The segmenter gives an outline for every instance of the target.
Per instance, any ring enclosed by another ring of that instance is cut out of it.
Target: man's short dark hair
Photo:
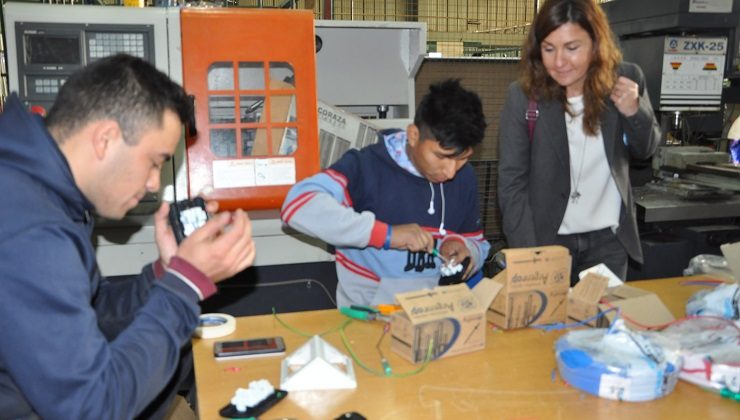
[[[60,143],[90,122],[105,119],[112,119],[118,122],[125,141],[129,144],[137,143],[140,135],[147,129],[162,127],[164,111],[168,109],[176,113],[184,124],[191,118],[192,106],[183,88],[174,82],[165,74],[158,70],[151,64],[139,58],[124,54],[117,54],[94,62],[71,75],[61,88],[55,101],[46,118],[46,125],[57,134],[56,139]]]
[[[480,98],[477,94],[462,87],[458,79],[449,79],[430,86],[430,91],[422,99],[415,114],[414,123],[419,128],[422,141],[433,137],[444,149],[455,149],[457,154],[461,154],[467,150],[476,146],[482,141],[487,126],[483,112]]]

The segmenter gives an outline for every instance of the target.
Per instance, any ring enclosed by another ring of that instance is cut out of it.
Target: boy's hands
[[[431,253],[434,246],[434,239],[431,233],[424,230],[417,224],[405,224],[401,225],[396,225],[392,226],[392,234],[390,247],[394,249],[404,249],[415,252],[418,251],[424,251]]]
[[[463,241],[453,237],[443,242],[440,246],[440,254],[445,257],[448,261],[452,261],[454,258],[455,263],[462,263],[467,258],[471,257],[469,250]],[[471,276],[474,264],[470,263],[466,267],[465,271],[462,275],[462,280],[466,280]]]

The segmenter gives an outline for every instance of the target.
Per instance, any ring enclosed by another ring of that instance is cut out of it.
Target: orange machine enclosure
[[[197,132],[196,137],[186,137],[189,196],[193,196],[212,188],[207,197],[219,201],[221,209],[275,209],[280,207],[291,185],[319,171],[319,153],[317,115],[315,37],[312,11],[303,10],[229,9],[183,9],[181,13],[183,84],[188,93],[195,96],[195,117]],[[288,81],[277,79],[271,71],[280,66],[295,78]],[[263,106],[257,117],[247,118],[247,105],[261,102]],[[252,81],[263,76],[262,85],[247,83],[247,70]],[[286,144],[286,133],[290,133],[295,142]],[[226,143],[216,143],[216,136],[226,138]],[[230,84],[221,79],[232,79]]]

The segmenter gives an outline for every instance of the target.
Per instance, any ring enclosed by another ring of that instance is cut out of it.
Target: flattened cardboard
[[[609,278],[593,273],[587,273],[571,290],[568,298],[567,317],[569,321],[582,321],[590,318],[594,316],[598,313],[598,303],[602,296],[606,293],[609,282]],[[585,324],[595,327],[598,325],[598,320],[593,320]]]
[[[721,250],[727,262],[734,277],[736,282],[740,282],[740,242],[735,242],[721,245]]]
[[[494,277],[493,281],[502,285],[502,290],[493,301],[487,312],[487,320],[501,328],[510,329],[566,321],[567,298],[570,274],[571,260],[568,249],[561,246],[544,246],[546,247],[520,248],[503,250],[506,258],[506,269]]]
[[[630,327],[636,329],[645,329],[645,327],[659,325],[673,321],[674,317],[658,296],[651,292],[631,286],[625,285],[609,288],[605,287],[608,282],[608,278],[591,273],[589,273],[571,290],[568,301],[568,322],[581,322],[613,307],[618,307],[625,320]],[[609,326],[616,316],[616,312],[612,311],[603,317],[590,321],[586,325],[603,328]]]
[[[403,310],[395,312],[391,319],[392,350],[413,363],[419,363],[427,360],[431,342],[431,358],[435,359],[457,355],[483,349],[486,343],[486,310],[501,288],[490,279],[483,278],[472,291],[464,284],[436,287],[436,288],[397,294],[395,298]]]
[[[628,325],[632,328],[642,330],[646,327],[662,325],[676,320],[673,315],[656,294],[645,290],[630,286],[624,285],[609,290],[607,295],[601,301],[609,304],[599,303],[599,311],[605,311],[612,307],[618,307]],[[613,321],[617,314],[613,311],[606,314],[609,324]],[[634,321],[641,325],[636,324],[630,320]]]

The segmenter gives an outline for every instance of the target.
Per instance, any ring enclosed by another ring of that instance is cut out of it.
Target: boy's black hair
[[[482,141],[487,124],[483,112],[480,97],[474,92],[467,90],[461,86],[459,79],[449,79],[430,85],[430,91],[422,99],[417,109],[414,119],[414,123],[420,131],[421,140],[435,139],[443,149],[455,149],[456,156],[477,145]]]
[[[46,125],[57,133],[57,141],[61,143],[69,136],[90,122],[103,119],[112,119],[117,121],[122,131],[124,140],[129,144],[136,144],[143,131],[156,127],[162,127],[164,110],[168,109],[176,113],[184,124],[190,119],[192,108],[190,101],[182,87],[175,83],[165,74],[156,69],[153,65],[139,58],[124,54],[117,54],[96,61],[79,70],[70,76],[61,88],[54,103],[46,119]]]

